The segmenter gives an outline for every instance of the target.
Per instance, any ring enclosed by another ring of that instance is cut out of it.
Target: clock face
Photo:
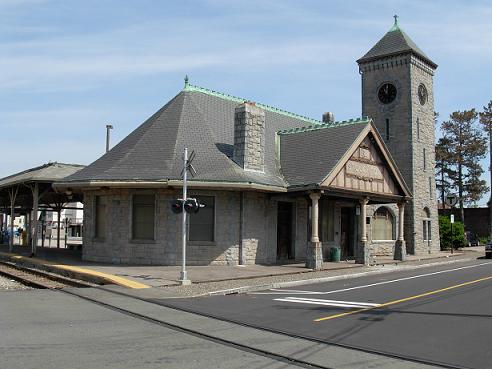
[[[388,104],[394,101],[397,95],[397,90],[395,86],[393,84],[389,83],[385,83],[379,88],[378,93],[378,97],[381,103],[386,104]]]
[[[418,88],[418,94],[419,100],[421,105],[424,105],[427,101],[428,97],[428,93],[426,88],[424,84],[420,84]]]

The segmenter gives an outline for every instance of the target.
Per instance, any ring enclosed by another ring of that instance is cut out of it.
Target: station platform
[[[38,247],[35,257],[30,258],[30,248],[25,246],[14,246],[13,252],[9,254],[7,245],[0,245],[0,259],[13,261],[81,279],[90,282],[100,284],[113,284],[132,289],[140,289],[179,286],[180,266],[138,265],[107,264],[82,260],[82,254],[80,250],[76,250]],[[237,281],[267,277],[305,275],[309,278],[308,274],[317,273],[305,268],[304,262],[299,264],[228,266],[219,265],[201,266],[187,266],[188,277],[194,284],[230,281]],[[372,261],[372,266],[393,265],[423,262],[463,255],[464,251],[456,252],[452,253],[448,252],[443,252],[421,255],[409,255],[405,262],[396,261],[388,257],[375,257]],[[324,272],[341,271],[345,274],[356,273],[362,268],[368,268],[356,263],[352,260],[336,262],[324,262]]]

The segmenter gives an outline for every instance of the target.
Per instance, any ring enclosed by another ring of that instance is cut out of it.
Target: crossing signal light
[[[189,213],[196,213],[198,212],[200,208],[200,204],[198,200],[195,198],[190,198],[186,200],[184,206],[185,211]]]
[[[181,199],[177,199],[177,200],[172,201],[171,206],[171,210],[176,214],[182,213],[183,209],[183,202]]]
[[[172,201],[171,204],[171,209],[173,213],[178,214],[183,212],[183,208],[187,213],[196,213],[200,210],[198,209],[205,207],[205,205],[200,203],[196,198],[188,198],[184,203],[182,199],[177,199]]]

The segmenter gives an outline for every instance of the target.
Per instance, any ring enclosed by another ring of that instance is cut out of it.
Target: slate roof
[[[361,58],[357,60],[359,64],[377,59],[382,57],[402,54],[407,53],[412,53],[423,59],[430,64],[433,68],[437,68],[437,66],[410,38],[399,26],[396,21],[392,28]]]
[[[0,189],[21,183],[36,182],[52,182],[69,176],[81,170],[85,166],[74,164],[67,164],[54,162],[46,164],[20,172],[0,179]]]
[[[265,173],[258,173],[244,170],[232,160],[234,133],[234,112],[237,105],[248,100],[237,98],[187,84],[182,91],[151,117],[106,154],[79,172],[63,180],[64,183],[76,182],[115,181],[155,181],[180,180],[182,167],[182,152],[185,146],[197,153],[193,163],[198,175],[190,180],[194,181],[229,182],[242,182],[284,187],[287,185],[282,176],[276,163],[275,148],[275,133],[279,130],[293,128],[321,122],[261,104],[256,104],[265,110],[266,115],[265,148]]]
[[[338,163],[353,144],[356,139],[366,128],[370,123],[370,118],[324,125],[308,127],[301,129],[279,132],[280,140],[280,160],[282,172],[285,178],[291,186],[300,186],[314,184],[320,184]]]
[[[166,182],[170,180],[181,180],[182,162],[182,154],[184,147],[195,151],[196,155],[193,165],[198,174],[189,181],[251,183],[286,188],[292,183],[298,184],[303,181],[303,174],[307,183],[313,183],[328,174],[332,164],[336,164],[357,136],[363,126],[367,125],[368,121],[343,122],[327,125],[319,121],[278,109],[264,104],[255,103],[265,111],[265,173],[244,170],[232,160],[234,137],[234,113],[237,106],[247,100],[186,84],[185,88],[169,102],[111,150],[93,163],[80,171],[63,180],[63,185],[80,183],[115,182]],[[281,150],[282,166],[278,164],[276,148],[276,135],[278,131],[281,136]],[[321,146],[326,148],[328,144],[334,147],[321,153],[317,161],[309,161],[309,157],[319,153]],[[289,133],[311,131],[307,134],[308,140],[303,140],[303,134],[291,138]],[[299,164],[303,167],[296,173],[296,168]],[[329,125],[334,127],[330,130],[326,129]],[[318,177],[313,175],[320,170]],[[319,151],[312,152],[317,146]],[[307,154],[306,160],[301,159]]]

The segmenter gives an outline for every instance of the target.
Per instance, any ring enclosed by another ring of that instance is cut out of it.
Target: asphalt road
[[[234,295],[174,300],[160,300],[161,303],[231,321],[267,329],[382,353],[455,367],[478,368],[492,368],[492,356],[490,348],[492,336],[492,262],[482,259],[469,262],[422,268],[410,271],[376,275],[280,290],[271,290],[243,295]]]
[[[47,369],[66,368],[75,369],[172,368],[246,368],[291,368],[289,364],[200,338],[148,322],[56,291],[41,290],[2,292],[0,298],[0,369]]]

